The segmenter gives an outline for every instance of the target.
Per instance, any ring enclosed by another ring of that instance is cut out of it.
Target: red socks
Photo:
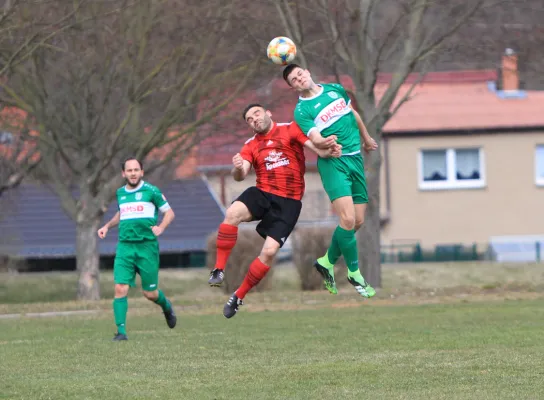
[[[224,270],[230,254],[236,243],[237,239],[238,228],[239,227],[223,223],[219,227],[216,245],[217,249],[217,252],[215,268],[222,270]],[[269,270],[270,267],[261,262],[259,258],[256,258],[251,264],[247,273],[241,285],[236,292],[236,294],[239,299],[243,299],[248,292],[262,280]]]
[[[216,245],[217,249],[217,253],[216,262],[215,268],[222,270],[224,270],[226,264],[232,250],[236,243],[238,230],[237,226],[230,225],[223,223],[219,226]]]
[[[251,264],[247,273],[241,285],[235,293],[239,299],[243,299],[248,292],[262,280],[267,273],[269,271],[270,267],[261,262],[259,258],[256,258]]]

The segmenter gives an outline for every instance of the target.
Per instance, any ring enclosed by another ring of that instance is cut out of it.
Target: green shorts
[[[361,204],[368,203],[368,196],[363,159],[360,153],[355,155],[345,156],[338,158],[318,158],[317,166],[319,171],[323,186],[331,202],[341,197],[349,196],[353,198],[354,204]]]
[[[136,273],[140,274],[143,291],[153,291],[158,289],[159,259],[159,247],[157,241],[149,240],[151,241],[129,242],[118,242],[114,264],[114,283],[119,284],[127,284],[134,288]]]

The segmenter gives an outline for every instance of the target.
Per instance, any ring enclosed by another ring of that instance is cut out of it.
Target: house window
[[[537,145],[535,155],[535,180],[537,185],[540,186],[544,186],[544,145]]]
[[[444,149],[422,150],[419,154],[419,185],[420,189],[428,190],[451,189],[480,188],[485,186],[484,167],[484,160],[482,148],[460,148],[458,149]],[[543,161],[544,159],[544,149],[543,151]]]

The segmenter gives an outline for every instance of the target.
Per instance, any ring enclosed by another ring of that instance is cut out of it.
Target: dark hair
[[[126,162],[134,160],[138,162],[141,170],[142,169],[143,171],[143,166],[142,162],[138,159],[134,157],[129,157],[124,160],[122,164],[122,171],[126,170],[125,169]]]
[[[262,105],[258,103],[253,103],[246,106],[243,111],[243,115],[242,115],[244,122],[246,119],[246,115],[249,110],[254,107],[260,107],[266,110],[266,108]]]
[[[291,64],[289,64],[284,68],[283,73],[283,78],[290,86],[290,82],[288,81],[288,77],[291,72],[295,69],[298,68],[303,68],[298,65],[293,63]]]

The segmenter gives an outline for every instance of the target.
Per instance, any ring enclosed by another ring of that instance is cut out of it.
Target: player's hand
[[[97,233],[98,233],[99,238],[104,239],[106,236],[108,232],[108,228],[107,226],[103,226],[103,227],[99,229]]]
[[[241,153],[237,153],[233,158],[232,160],[233,164],[236,169],[241,170],[243,169],[243,162],[244,160],[240,154]]]
[[[336,135],[332,135],[327,137],[326,137],[323,143],[325,149],[326,148],[330,148],[336,145],[337,137]]]
[[[378,144],[377,143],[374,139],[370,137],[368,140],[365,140],[363,145],[363,149],[368,153],[368,152],[376,150],[378,148]]]
[[[152,226],[151,229],[155,236],[157,237],[161,235],[164,231],[164,229],[159,226]]]
[[[338,144],[335,144],[334,146],[329,149],[330,153],[330,157],[337,158],[341,156],[342,154],[342,146]]]

